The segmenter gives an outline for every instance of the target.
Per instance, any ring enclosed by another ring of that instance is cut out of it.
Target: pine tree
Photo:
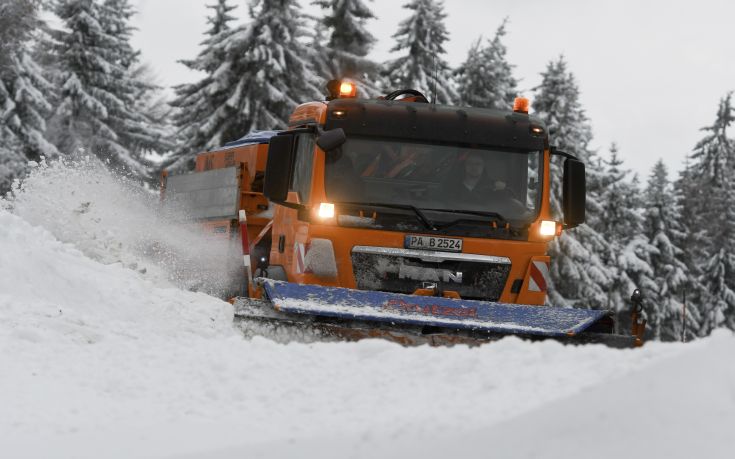
[[[217,0],[218,2],[212,5],[207,5],[208,9],[214,10],[214,14],[206,20],[210,24],[210,28],[204,33],[210,37],[214,37],[217,36],[223,32],[230,30],[229,23],[237,18],[230,14],[237,9],[237,6],[230,4],[230,0]]]
[[[200,94],[202,103],[209,97],[209,104],[203,107],[192,127],[187,127],[183,118],[176,118],[177,125],[187,133],[183,153],[174,157],[171,168],[181,168],[190,163],[196,151],[221,145],[226,142],[237,139],[251,130],[285,128],[291,111],[299,104],[322,97],[317,85],[317,78],[308,59],[309,53],[301,40],[305,35],[303,16],[299,12],[300,6],[296,0],[260,0],[250,10],[251,22],[234,30],[222,32],[213,37],[210,51],[202,51],[201,58],[205,54],[213,57],[212,66],[222,56],[209,78],[200,82],[198,87],[177,87],[178,98],[173,104],[183,110],[191,110]]]
[[[174,157],[175,165],[170,166],[174,169],[193,169],[195,156],[209,147],[220,145],[222,141],[222,134],[213,139],[217,126],[211,122],[227,115],[228,111],[224,109],[230,96],[227,90],[232,76],[227,72],[214,73],[226,62],[226,52],[222,42],[233,32],[230,24],[235,18],[230,14],[237,8],[230,4],[230,0],[218,0],[215,4],[206,6],[214,12],[207,20],[211,27],[205,32],[207,38],[200,44],[203,48],[195,59],[178,61],[191,69],[205,73],[204,78],[196,83],[175,86],[176,99],[170,104],[178,109],[174,116],[174,124],[178,128],[180,144]],[[231,140],[243,132],[238,131],[231,134],[226,132],[225,138]]]
[[[708,334],[714,329],[725,326],[735,331],[735,206],[731,203],[735,202],[735,190],[731,181],[720,187],[714,187],[711,199],[712,209],[719,211],[715,220],[711,222],[713,229],[711,233],[713,251],[709,260],[704,264],[700,281],[703,287],[704,294],[702,299],[701,312],[700,336]]]
[[[688,199],[697,215],[697,223],[704,229],[702,240],[702,251],[706,254],[699,262],[701,273],[699,280],[702,287],[700,302],[701,320],[699,334],[704,335],[710,332],[716,327],[725,326],[735,329],[735,208],[732,203],[735,198],[735,145],[728,135],[728,130],[734,119],[730,93],[720,100],[714,125],[702,129],[708,134],[696,145],[692,158],[692,183],[700,191]]]
[[[14,179],[20,176],[24,173],[27,162],[21,152],[21,146],[15,133],[10,128],[11,124],[6,119],[11,117],[15,107],[11,93],[6,88],[4,83],[0,78],[0,197],[9,190]]]
[[[684,294],[692,288],[689,281],[689,270],[684,258],[684,251],[679,247],[686,237],[681,210],[674,188],[668,178],[668,173],[663,161],[659,160],[655,165],[650,175],[644,196],[645,221],[644,230],[649,242],[656,250],[651,257],[651,265],[653,272],[655,287],[647,296],[658,312],[652,324],[653,333],[656,338],[667,340],[680,340],[682,333],[682,321]],[[698,314],[692,316],[691,309],[688,313],[686,337],[694,337],[698,328]]]
[[[731,102],[732,94],[728,94],[720,100],[714,124],[703,129],[707,134],[702,140],[698,142],[691,156],[692,164],[691,169],[692,179],[699,191],[690,200],[694,201],[695,212],[699,215],[703,227],[711,230],[705,238],[705,252],[714,253],[717,246],[712,245],[714,237],[713,233],[719,232],[721,228],[715,228],[711,223],[718,220],[721,209],[716,209],[711,204],[711,196],[716,192],[721,192],[726,189],[731,182],[735,165],[735,143],[728,136],[728,129],[735,119]]]
[[[147,121],[151,129],[155,130],[159,145],[155,152],[162,153],[170,151],[176,147],[176,131],[173,125],[172,114],[173,110],[170,104],[170,98],[164,91],[153,68],[146,63],[135,65],[130,72],[131,76],[134,80],[148,83],[135,88],[133,110],[143,116]]]
[[[715,122],[712,126],[702,128],[708,135],[697,144],[692,156],[695,166],[695,173],[701,184],[710,184],[723,187],[730,178],[730,173],[735,165],[735,144],[728,136],[727,130],[735,119],[731,100],[732,92],[720,100]]]
[[[580,92],[574,75],[568,71],[566,61],[561,56],[557,61],[553,61],[548,64],[545,72],[542,72],[542,83],[537,87],[533,105],[536,115],[542,118],[546,124],[551,142],[561,150],[574,155],[587,164],[588,175],[600,174],[593,168],[599,164],[591,160],[593,155],[587,147],[592,138],[592,133],[589,121],[579,101]],[[553,187],[551,199],[552,209],[557,216],[561,216],[561,186]],[[556,161],[552,161],[552,183],[560,184],[562,177],[562,165]],[[588,202],[593,200],[593,207],[597,205],[595,197],[588,194]]]
[[[412,10],[411,16],[400,23],[398,31],[392,36],[398,41],[391,51],[396,52],[403,51],[407,54],[388,63],[385,72],[390,84],[397,89],[411,88],[421,91],[429,97],[434,93],[437,103],[450,104],[459,99],[453,87],[450,67],[443,57],[446,53],[444,46],[449,37],[444,22],[446,15],[443,10],[443,3],[433,0],[412,0],[403,7]]]
[[[130,39],[134,30],[129,24],[136,12],[127,0],[104,0],[101,5],[99,22],[106,33],[117,40],[116,46],[108,50],[109,55],[108,60],[119,65],[125,70],[129,70],[138,62],[140,53],[139,51],[134,50],[130,43]]]
[[[592,131],[587,116],[579,101],[580,91],[575,77],[567,68],[567,63],[562,55],[556,60],[548,63],[545,71],[541,73],[542,81],[536,89],[533,107],[536,112],[543,115],[550,135],[559,148],[585,160],[589,152],[588,145],[592,138]]]
[[[135,111],[135,93],[143,84],[132,79],[130,66],[136,61],[137,55],[129,46],[130,29],[127,25],[129,11],[124,0],[108,1],[101,5],[92,0],[59,0],[55,12],[65,25],[65,29],[52,32],[56,40],[55,51],[59,60],[60,103],[56,109],[53,119],[57,146],[65,152],[73,152],[79,149],[87,149],[115,167],[122,167],[142,177],[149,177],[149,170],[143,156],[145,152],[162,146],[159,134],[140,113]],[[119,13],[113,8],[123,8]]]
[[[6,131],[5,127],[0,124],[0,197],[10,190],[13,180],[21,176],[24,172],[28,161],[19,152],[21,148],[13,134]],[[0,96],[3,90],[0,86]]]
[[[557,61],[551,62],[542,76],[542,84],[537,88],[533,107],[535,114],[545,122],[551,141],[562,150],[575,155],[587,165],[588,186],[587,201],[587,221],[599,221],[600,198],[598,193],[600,172],[597,168],[598,162],[587,146],[592,136],[589,122],[579,101],[579,90],[573,76],[566,68],[566,62],[561,58]],[[591,225],[583,224],[576,228],[565,232],[550,244],[552,286],[549,293],[552,304],[583,307],[604,308],[609,306],[608,289],[615,275],[602,260],[599,254],[609,253],[609,244]],[[551,171],[551,195],[552,209],[557,217],[561,218],[562,169],[557,160],[553,160]]]
[[[338,73],[333,62],[333,51],[329,46],[328,30],[326,30],[321,21],[314,18],[306,18],[310,23],[313,30],[308,48],[309,54],[308,56],[312,63],[313,70],[318,79],[319,84],[326,90],[326,84],[329,80],[342,78]],[[359,95],[370,97],[371,88],[363,82],[358,81],[353,78],[345,77],[346,80],[352,81],[358,85],[358,89]]]
[[[688,276],[685,289],[681,296],[682,301],[686,303],[686,324],[685,339],[690,339],[699,335],[702,321],[702,306],[706,293],[701,283],[702,265],[707,258],[706,249],[707,244],[706,229],[703,218],[704,213],[701,208],[703,191],[695,179],[694,168],[688,157],[674,185],[677,206],[681,209],[681,226],[683,234],[678,244],[683,250],[682,259],[687,268]]]
[[[454,72],[457,79],[461,105],[468,106],[508,110],[512,105],[517,93],[517,82],[512,73],[512,66],[508,63],[506,58],[507,50],[502,40],[506,33],[507,18],[497,30],[494,39],[483,46],[482,39],[478,39],[472,46],[465,62]]]
[[[686,158],[684,166],[680,172],[678,178],[674,184],[674,190],[677,205],[681,210],[681,225],[683,233],[680,245],[686,248],[683,259],[689,270],[693,275],[697,275],[698,261],[706,257],[705,249],[706,243],[706,229],[704,224],[702,204],[704,200],[704,193],[697,182],[693,166],[689,158]]]
[[[630,171],[623,168],[623,161],[619,156],[617,147],[614,143],[610,149],[610,159],[604,162],[605,168],[602,172],[602,191],[600,198],[602,213],[598,230],[608,242],[608,251],[601,256],[613,274],[613,282],[608,291],[610,308],[624,316],[630,311],[629,297],[636,288],[640,289],[649,300],[646,304],[647,319],[651,322],[657,322],[661,315],[659,309],[660,303],[650,301],[649,294],[657,290],[651,265],[652,257],[656,252],[656,248],[650,244],[644,232],[643,202],[640,198],[638,179],[634,176],[632,180],[628,182]]]
[[[32,49],[37,42],[36,32],[43,29],[46,25],[37,17],[40,4],[37,0],[19,0],[0,3],[0,194],[8,190],[13,179],[21,176],[25,173],[28,161],[38,161],[42,156],[52,157],[58,154],[55,146],[46,140],[46,118],[52,110],[50,99],[54,87],[43,77],[43,70],[34,59]]]
[[[87,139],[95,141],[90,145],[95,147],[116,140],[116,135],[105,122],[108,115],[105,101],[115,97],[102,85],[109,77],[110,64],[101,56],[107,48],[112,48],[114,41],[105,34],[98,21],[99,12],[98,7],[92,0],[60,0],[56,7],[56,14],[63,21],[68,31],[53,31],[53,35],[58,41],[56,48],[61,73],[59,77],[61,102],[57,108],[54,121],[58,126],[58,138],[56,142],[62,151],[69,152],[84,147]]]
[[[614,241],[623,241],[633,234],[642,233],[643,216],[639,212],[640,206],[637,201],[638,191],[626,178],[632,174],[630,170],[623,168],[623,161],[620,157],[617,145],[613,143],[610,148],[609,160],[603,161],[604,167],[602,174],[602,187],[603,191],[600,197],[602,203],[603,221],[604,228],[596,228],[603,233],[610,239]]]
[[[100,24],[105,33],[115,41],[115,45],[108,52],[108,60],[120,67],[119,79],[111,87],[111,91],[123,104],[110,106],[110,125],[117,135],[119,143],[125,147],[134,157],[139,158],[146,152],[153,151],[163,154],[174,146],[166,138],[168,134],[166,129],[168,121],[162,113],[156,118],[150,115],[153,108],[146,104],[155,99],[162,100],[160,88],[151,83],[153,79],[148,68],[139,64],[140,52],[132,47],[130,41],[134,30],[130,25],[131,18],[137,13],[127,0],[103,0],[100,11]]]
[[[328,40],[319,51],[319,76],[326,80],[347,78],[355,82],[360,92],[368,96],[372,96],[378,93],[377,85],[379,78],[379,65],[367,57],[369,52],[376,40],[374,36],[366,29],[366,21],[376,18],[372,12],[362,0],[317,0],[313,3],[328,11],[317,27],[319,36],[314,39],[318,44],[322,34],[321,29],[327,29],[329,36]]]

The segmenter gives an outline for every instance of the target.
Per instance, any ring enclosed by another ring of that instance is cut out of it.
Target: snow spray
[[[61,241],[72,244],[90,258],[106,264],[120,263],[155,282],[224,297],[238,290],[242,283],[242,272],[239,242],[209,236],[181,209],[168,205],[164,208],[156,191],[148,189],[126,174],[111,170],[97,158],[88,156],[75,159],[63,159],[37,164],[25,179],[16,183],[3,205],[32,224],[43,227]]]

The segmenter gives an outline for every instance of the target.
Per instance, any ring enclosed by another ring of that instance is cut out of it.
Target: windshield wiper
[[[496,212],[486,211],[459,210],[447,209],[422,209],[434,212],[442,212],[454,214],[476,215],[479,216],[492,218],[493,223],[494,221],[499,227],[504,227],[510,223],[500,214]],[[479,222],[479,220],[473,220],[465,218],[461,218],[456,220],[439,225],[438,229],[445,229],[464,222]]]
[[[488,211],[457,210],[449,209],[421,209],[436,212],[440,212],[460,214],[473,215],[488,217],[490,217],[494,219],[500,223],[506,223],[507,221],[502,215],[496,212]]]
[[[433,222],[426,217],[422,210],[412,205],[404,204],[369,203],[357,202],[339,202],[336,204],[344,204],[354,206],[378,207],[407,210],[412,210],[426,228],[435,231],[437,230]]]

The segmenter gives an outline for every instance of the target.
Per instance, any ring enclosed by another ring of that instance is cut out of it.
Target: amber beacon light
[[[523,113],[528,114],[529,110],[530,102],[528,98],[522,97],[517,97],[514,101],[513,111],[519,113]]]
[[[340,98],[357,98],[357,88],[355,83],[347,81],[337,80],[330,80],[327,84],[328,97],[327,100],[332,100]]]
[[[339,95],[343,98],[355,98],[357,90],[355,84],[350,82],[342,82],[340,85]]]

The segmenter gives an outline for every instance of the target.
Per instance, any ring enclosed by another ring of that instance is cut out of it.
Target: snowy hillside
[[[735,422],[735,336],[725,331],[688,345],[651,343],[642,349],[621,351],[598,346],[565,347],[553,341],[533,344],[510,338],[478,348],[405,348],[381,341],[280,345],[261,337],[245,341],[231,326],[232,306],[213,297],[176,288],[182,278],[168,274],[169,264],[153,265],[136,238],[170,238],[171,254],[184,246],[197,251],[191,235],[168,227],[140,229],[156,212],[145,193],[124,192],[124,184],[89,165],[39,167],[15,199],[0,206],[0,440],[4,458],[94,458],[391,457],[447,457],[472,453],[498,457],[590,457],[618,458],[633,451],[649,457],[730,457],[729,433]],[[55,182],[55,193],[43,188]]]

